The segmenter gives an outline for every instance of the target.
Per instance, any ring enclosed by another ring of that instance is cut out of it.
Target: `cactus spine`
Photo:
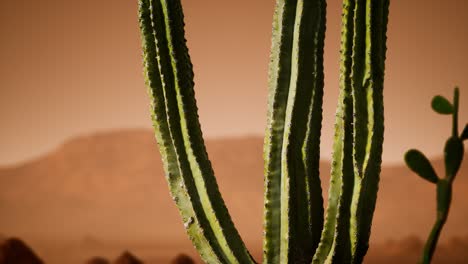
[[[323,87],[323,49],[325,34],[326,0],[277,0],[274,19],[271,58],[269,73],[269,108],[264,150],[265,164],[264,263],[361,263],[366,252],[378,186],[383,138],[383,84],[388,0],[344,0],[342,29],[340,93],[336,121],[329,201],[325,219],[319,169]],[[198,118],[193,86],[193,72],[184,37],[183,15],[180,0],[139,0],[139,18],[143,45],[146,80],[152,102],[153,122],[171,193],[184,221],[187,232],[205,262],[210,263],[254,263],[232,222],[219,191],[204,144]]]

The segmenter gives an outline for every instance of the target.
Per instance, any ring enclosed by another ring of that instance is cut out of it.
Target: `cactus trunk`
[[[361,263],[367,250],[373,213],[375,206],[380,171],[383,137],[383,89],[384,67],[386,48],[386,30],[388,14],[388,0],[344,0],[343,12],[341,52],[341,66],[340,95],[335,128],[335,136],[329,197],[329,204],[327,209],[324,229],[319,247],[314,257],[314,263]]]
[[[319,175],[319,149],[322,114],[323,80],[323,50],[325,26],[325,1],[321,0],[305,1],[277,0],[273,28],[273,40],[271,56],[270,75],[269,121],[265,139],[265,204],[264,225],[265,229],[264,252],[264,262],[269,263],[309,263],[319,241],[323,220],[323,203]]]
[[[147,77],[147,84],[152,100],[153,121],[171,193],[178,207],[188,234],[205,262],[210,263],[254,263],[232,222],[218,189],[211,165],[206,152],[198,119],[196,102],[194,96],[192,66],[189,57],[184,37],[184,31],[183,16],[180,1],[176,0],[139,0],[140,26],[143,38],[144,59]]]

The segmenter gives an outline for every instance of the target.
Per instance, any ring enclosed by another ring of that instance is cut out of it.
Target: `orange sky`
[[[0,165],[15,163],[40,155],[73,136],[100,130],[140,127],[150,127],[148,100],[142,76],[140,41],[138,32],[136,0],[79,0],[16,0],[0,2],[0,119]],[[461,89],[461,120],[468,120],[468,17],[466,13],[468,1],[464,0],[391,0],[385,97],[386,130],[384,152],[384,163],[400,162],[404,151],[411,147],[418,147],[430,155],[440,155],[445,137],[449,134],[450,119],[433,114],[428,107],[433,94],[443,94],[451,97],[453,86],[457,84]],[[227,1],[201,0],[192,1],[184,0],[188,42],[195,69],[196,92],[204,134],[208,137],[237,136],[248,134],[263,134],[266,117],[267,87],[267,68],[270,44],[271,22],[274,0],[249,0]],[[329,0],[325,58],[325,86],[322,157],[329,158],[338,87],[339,21],[341,0]]]

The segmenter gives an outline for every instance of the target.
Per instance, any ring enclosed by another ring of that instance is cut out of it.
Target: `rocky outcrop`
[[[170,262],[172,263],[170,264],[195,264],[195,263],[192,258],[184,254],[180,254]]]
[[[136,257],[134,255],[127,251],[126,251],[115,260],[114,264],[143,264],[143,262]]]
[[[102,257],[94,257],[92,258],[87,261],[86,260],[86,264],[110,264],[110,262],[106,259]]]
[[[27,246],[24,242],[19,239],[15,238],[6,239],[0,242],[0,264],[44,264],[44,262],[33,252],[31,248]]]

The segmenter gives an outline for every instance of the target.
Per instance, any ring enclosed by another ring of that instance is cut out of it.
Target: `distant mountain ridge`
[[[178,213],[170,198],[154,136],[150,130],[126,130],[79,137],[68,142],[55,151],[41,158],[18,166],[0,170],[0,234],[46,237],[72,237],[79,238],[89,235],[105,238],[134,239],[148,239],[177,242],[186,239]],[[262,236],[263,184],[263,160],[262,155],[263,139],[258,137],[207,140],[207,147],[221,191],[235,222],[248,244],[259,244]],[[382,242],[390,238],[398,239],[411,235],[425,237],[434,219],[435,193],[434,186],[420,179],[403,166],[383,167],[377,210],[374,217],[373,240]],[[468,194],[468,162],[465,162],[455,185],[453,206],[443,239],[458,235],[468,235],[468,227],[465,223],[468,218],[468,204],[463,202]],[[330,167],[328,162],[321,162],[323,189],[327,190]],[[442,171],[442,161],[437,159],[434,163],[437,171]]]

